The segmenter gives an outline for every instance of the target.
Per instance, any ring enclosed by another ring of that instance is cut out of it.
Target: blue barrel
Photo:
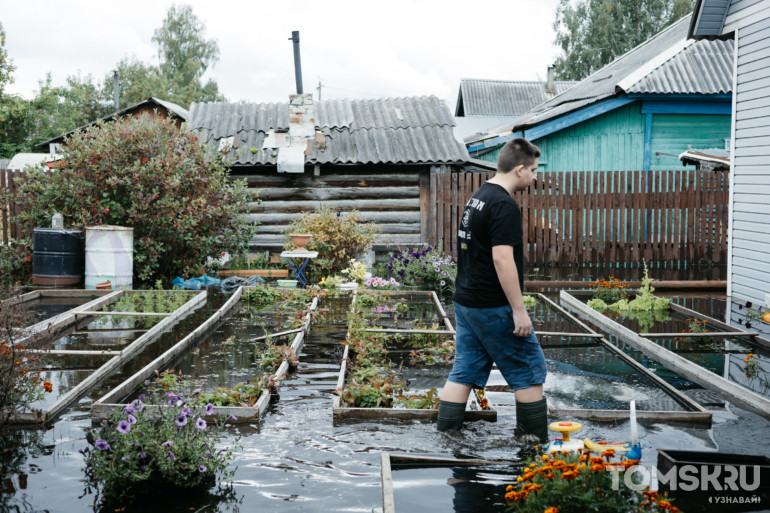
[[[46,228],[34,228],[33,240],[32,282],[36,285],[53,286],[67,286],[78,285],[83,281],[84,263],[84,255],[82,235],[82,231]]]

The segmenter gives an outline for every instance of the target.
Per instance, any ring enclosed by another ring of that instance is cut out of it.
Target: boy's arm
[[[513,247],[508,245],[498,245],[492,247],[492,255],[496,273],[513,312],[514,330],[515,335],[525,337],[533,332],[532,324],[525,307],[523,303],[523,299],[519,283],[517,270],[513,255]]]

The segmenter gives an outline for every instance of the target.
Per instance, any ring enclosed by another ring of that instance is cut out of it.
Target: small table
[[[286,260],[290,267],[293,271],[302,288],[307,287],[307,278],[304,276],[303,271],[310,259],[318,257],[318,251],[284,251],[279,255]]]

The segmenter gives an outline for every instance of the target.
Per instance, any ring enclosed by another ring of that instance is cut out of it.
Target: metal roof
[[[626,88],[626,93],[675,94],[713,94],[728,93],[732,91],[734,40],[701,40],[689,45],[659,67],[634,84]]]
[[[466,148],[453,135],[454,119],[444,101],[432,96],[424,97],[369,99],[362,100],[340,99],[315,102],[315,125],[319,135],[305,158],[306,164],[363,164],[460,163],[467,162],[469,158]],[[198,133],[200,139],[212,151],[218,150],[222,139],[233,137],[227,156],[236,166],[277,165],[277,152],[271,147],[262,147],[266,138],[289,130],[288,103],[193,103],[187,128]]]
[[[461,79],[456,114],[462,109],[464,116],[474,116],[478,115],[491,116],[516,116],[521,114],[565,91],[577,83],[573,81],[554,81],[555,94],[549,94],[546,90],[546,82],[536,81],[514,81],[475,79]]]
[[[688,15],[662,31],[652,38],[623,55],[556,97],[536,107],[513,121],[489,129],[491,136],[530,128],[622,93],[639,94],[723,94],[732,92],[733,52],[734,44],[732,40],[687,40],[687,34],[692,14]]]
[[[711,148],[709,149],[689,149],[679,155],[679,159],[685,164],[693,164],[698,165],[701,169],[710,170],[729,170],[730,164],[730,151],[719,148]]]

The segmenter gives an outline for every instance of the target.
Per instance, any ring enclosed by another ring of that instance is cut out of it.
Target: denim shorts
[[[453,367],[448,379],[454,383],[482,388],[485,386],[494,361],[511,389],[515,391],[544,383],[547,373],[543,351],[534,332],[526,337],[520,337],[513,334],[514,326],[511,306],[488,308],[467,308],[455,302],[456,334],[456,349]]]

